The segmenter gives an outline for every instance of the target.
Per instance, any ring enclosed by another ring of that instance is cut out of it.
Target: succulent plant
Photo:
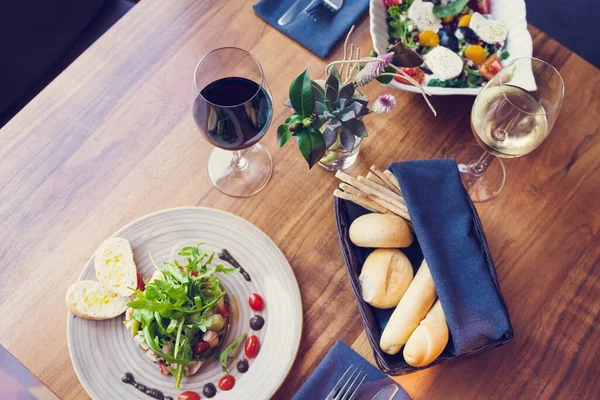
[[[340,75],[336,67],[332,66],[326,81],[311,81],[307,69],[292,82],[289,93],[290,98],[286,104],[294,109],[294,113],[278,129],[278,143],[281,148],[292,136],[296,137],[299,149],[311,168],[323,157],[325,151],[337,141],[339,133],[340,144],[350,152],[354,147],[357,137],[363,138],[367,136],[367,131],[361,118],[371,111],[367,107],[369,100],[358,92],[353,81],[344,85],[341,80]]]

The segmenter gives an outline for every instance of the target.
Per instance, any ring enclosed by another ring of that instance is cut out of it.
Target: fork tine
[[[353,367],[353,365],[351,365],[345,372],[342,376],[338,381],[330,393],[331,395],[335,395],[339,389],[341,385],[345,382],[345,378],[348,373]]]
[[[360,387],[366,378],[366,374],[364,374],[362,378],[358,383],[353,392],[346,394],[349,396],[344,398],[343,400],[350,400],[354,399],[357,394]]]
[[[353,393],[352,389],[357,380],[359,379],[361,375],[361,371],[357,369],[356,370],[357,374],[356,375],[352,381],[352,376],[349,378],[347,383],[342,389],[339,394],[340,394],[339,400],[344,400],[348,398],[350,393]]]
[[[355,369],[352,373],[346,380],[344,386],[334,395],[334,399],[337,400],[341,400],[350,388],[360,373],[359,369]],[[354,377],[354,373],[357,373],[356,377]],[[352,379],[354,378],[354,381]]]

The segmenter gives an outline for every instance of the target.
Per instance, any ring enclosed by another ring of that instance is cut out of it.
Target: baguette
[[[425,259],[421,265],[409,287],[392,314],[382,334],[380,342],[380,348],[385,352],[392,355],[397,354],[406,343],[413,332],[431,308],[436,298],[436,292],[433,280]]]
[[[103,287],[119,295],[126,297],[130,296],[134,293],[130,288],[137,289],[137,268],[134,261],[132,249],[129,241],[123,238],[110,238],[102,243],[97,250],[94,256],[94,264],[97,277]]]
[[[66,296],[66,302],[69,309],[74,314],[82,318],[96,320],[110,319],[116,317],[126,311],[129,299],[106,289],[97,281],[86,280],[76,282],[69,287]]]
[[[448,343],[449,333],[444,313],[439,300],[439,298],[409,338],[404,348],[403,353],[405,361],[410,365],[414,367],[422,367],[427,365],[434,361],[443,351]]]

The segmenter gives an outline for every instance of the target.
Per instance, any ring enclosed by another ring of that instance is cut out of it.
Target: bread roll
[[[130,296],[134,293],[130,288],[137,289],[137,268],[134,261],[132,249],[129,241],[123,238],[110,238],[102,243],[94,255],[94,264],[97,278],[105,288],[115,293],[125,297]]]
[[[361,247],[384,248],[388,248],[409,247],[413,240],[413,236],[406,222],[399,216],[388,214],[371,213],[358,217],[352,224],[349,232],[351,241],[356,245]]]
[[[89,319],[98,320],[114,318],[126,311],[128,299],[104,288],[99,282],[88,280],[76,282],[69,287],[66,296],[66,302],[69,309],[76,315],[82,318]]]
[[[424,259],[423,262],[409,287],[392,314],[382,334],[380,342],[380,346],[383,351],[389,354],[397,354],[407,341],[410,336],[431,308],[436,298],[436,290],[427,264]]]
[[[403,296],[413,278],[414,274],[412,266],[409,260],[400,250],[394,249],[377,249],[369,255],[364,264],[359,279],[362,290],[362,297],[366,302],[375,307],[383,309],[395,307]]]
[[[414,367],[422,367],[427,365],[434,361],[442,352],[445,348],[448,342],[449,334],[445,316],[440,303],[439,298],[409,338],[404,348],[403,353],[405,361],[410,365]]]

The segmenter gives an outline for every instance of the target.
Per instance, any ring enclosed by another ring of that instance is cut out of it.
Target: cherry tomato
[[[430,47],[434,47],[438,45],[440,40],[438,34],[430,30],[422,31],[419,35],[419,43],[423,46]]]
[[[235,383],[235,379],[234,377],[230,375],[226,375],[219,380],[218,385],[221,390],[226,391],[230,390],[234,387]]]
[[[383,0],[383,3],[385,7],[389,7],[393,5],[401,5],[403,2],[403,0]]]
[[[201,399],[199,395],[195,392],[191,391],[184,391],[178,396],[178,400],[199,400]]]
[[[166,376],[170,375],[170,373],[166,366],[166,364],[164,361],[160,361],[158,365],[159,371],[161,374]]]
[[[244,345],[245,353],[247,358],[255,358],[259,351],[260,345],[258,337],[256,335],[252,335],[246,339],[245,346]]]
[[[254,293],[250,295],[249,300],[249,305],[252,309],[256,311],[260,311],[262,310],[264,306],[264,302],[262,298],[259,294]]]
[[[485,51],[482,46],[476,45],[469,45],[466,49],[464,55],[471,60],[477,65],[480,65],[486,61],[486,55]]]
[[[477,8],[481,14],[491,14],[491,0],[477,0]]]
[[[138,271],[137,274],[137,289],[144,291],[145,289],[145,284],[141,275]]]
[[[191,275],[195,277],[198,276],[199,272],[198,274],[198,271],[193,271],[192,270]]]
[[[497,55],[493,54],[478,68],[480,73],[485,79],[489,80],[493,78],[497,73],[501,71],[502,67],[500,59]]]
[[[471,18],[472,18],[471,14],[466,14],[462,16],[461,16],[459,20],[458,25],[460,27],[468,27],[470,23]]]
[[[196,355],[202,353],[207,350],[211,347],[209,343],[204,341],[200,341],[196,343],[192,346],[192,348],[193,354]]]
[[[416,68],[401,68],[404,72],[419,83],[422,83],[424,79],[424,72],[418,67],[414,67]],[[410,84],[405,78],[395,77],[394,79],[399,82],[405,84]]]
[[[229,314],[229,303],[224,303],[223,307],[219,307],[218,309],[218,313],[224,318],[226,318]]]

